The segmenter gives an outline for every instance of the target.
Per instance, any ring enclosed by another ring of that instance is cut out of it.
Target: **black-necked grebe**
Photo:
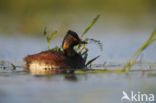
[[[32,55],[28,55],[28,56],[24,58],[24,69],[32,73],[55,73],[64,72],[68,69],[74,69],[78,68],[80,69],[84,67],[85,67],[85,62],[81,55],[76,52],[73,48],[75,46],[79,44],[86,44],[86,42],[82,41],[81,41],[76,32],[69,30],[64,38],[64,39],[62,43],[62,47],[64,52],[58,51],[48,50],[50,51],[44,51],[40,53]]]

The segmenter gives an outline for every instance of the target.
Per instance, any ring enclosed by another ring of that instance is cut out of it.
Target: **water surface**
[[[0,36],[0,59],[2,60],[11,62],[20,67],[13,71],[8,69],[3,70],[3,68],[0,68],[0,103],[61,103],[121,103],[122,91],[126,91],[128,93],[132,92],[130,91],[145,93],[151,93],[156,95],[156,87],[155,89],[156,81],[156,74],[154,70],[149,76],[147,71],[143,72],[142,70],[148,70],[151,68],[145,63],[144,63],[133,68],[133,70],[139,70],[137,71],[131,71],[128,76],[124,73],[119,74],[115,73],[95,73],[68,75],[62,74],[46,76],[37,76],[24,72],[22,67],[23,65],[23,58],[27,55],[36,53],[47,49],[46,41],[42,38],[30,37],[23,37],[18,36],[12,37]],[[103,43],[103,50],[101,53],[99,50],[94,44],[88,44],[89,52],[89,59],[97,55],[102,55],[94,64],[101,64],[106,63],[105,67],[100,68],[102,69],[106,68],[109,69],[120,69],[122,64],[140,47],[142,43],[146,41],[150,34],[150,31],[148,35],[142,32],[134,32],[133,31],[134,35],[124,35],[120,32],[116,32],[116,37],[114,34],[115,32],[109,32],[108,35],[98,36],[96,37],[93,32],[90,31],[91,37],[95,37]],[[149,61],[155,63],[156,59],[155,51],[156,53],[155,43],[148,48],[148,49],[143,52],[139,58],[143,61]],[[61,45],[60,41],[64,38],[59,38],[58,40],[54,40],[51,44],[52,46],[57,45]],[[102,32],[97,33],[102,35]],[[152,69],[156,69],[154,66]]]

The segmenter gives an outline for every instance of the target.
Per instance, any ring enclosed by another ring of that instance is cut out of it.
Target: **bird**
[[[72,71],[77,69],[81,69],[85,67],[86,67],[85,62],[81,55],[74,50],[74,47],[79,44],[87,44],[87,42],[81,40],[76,32],[72,31],[73,30],[68,30],[64,38],[62,43],[62,47],[63,51],[59,51],[51,50],[43,51],[39,53],[26,56],[24,59],[24,70],[25,70],[33,74],[50,74],[61,73],[65,73],[69,70],[73,70]]]

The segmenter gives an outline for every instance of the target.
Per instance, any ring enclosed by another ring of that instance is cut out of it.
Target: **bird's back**
[[[85,65],[83,58],[82,59],[81,55],[77,54],[76,55],[72,57],[68,57],[63,54],[62,52],[50,51],[45,51],[37,54],[31,55],[30,55],[24,58],[24,66],[25,70],[27,70],[32,73],[39,73],[43,72],[48,73],[64,72],[67,69],[74,69],[79,68],[79,69],[84,67]]]

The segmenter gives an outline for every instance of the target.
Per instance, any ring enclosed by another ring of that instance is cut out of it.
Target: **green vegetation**
[[[73,25],[74,22],[72,18],[81,18],[85,20],[93,14],[100,12],[101,16],[102,14],[106,24],[111,23],[115,24],[119,22],[121,28],[121,25],[124,29],[128,29],[132,27],[134,28],[143,25],[141,24],[145,22],[145,20],[152,20],[153,24],[155,24],[156,23],[154,18],[156,18],[155,11],[156,13],[156,0],[103,0],[38,0],[37,2],[33,0],[0,0],[0,29],[1,35],[12,34],[19,32],[20,35],[34,35],[38,36],[41,32],[41,27],[44,25],[52,25],[55,27],[58,22],[56,24],[57,19],[62,21],[59,25],[64,25],[64,21],[66,23],[65,26],[62,26],[61,29],[65,28],[67,29],[69,25]],[[141,18],[148,14],[145,19]],[[74,16],[71,18],[70,14]],[[133,4],[133,8],[132,10],[132,6]],[[80,24],[80,21],[76,21],[79,22]],[[131,25],[128,24],[130,23]]]
[[[91,69],[87,70],[79,70],[75,71],[75,74],[81,74],[94,73],[115,73],[120,74],[122,71],[118,69],[114,70],[102,69]]]
[[[76,49],[80,55],[82,55],[85,61],[86,62],[87,61],[88,53],[88,47],[87,49],[85,44],[82,45],[78,45]],[[91,22],[84,30],[80,38],[81,40],[83,38],[86,33],[90,30],[97,21],[99,19],[100,15],[97,15]],[[88,41],[86,42],[91,41],[99,46],[101,51],[103,50],[101,42],[92,38],[93,39],[87,38],[85,38],[84,41]],[[93,58],[87,62],[86,65],[87,66],[91,64],[93,62],[101,56],[97,56]],[[81,52],[84,51],[83,53]]]
[[[118,70],[90,70],[86,72],[91,73],[93,73],[98,72],[96,73],[103,72],[109,72],[107,71],[112,72],[117,71],[117,73],[120,73],[124,71],[127,75],[133,65],[137,62],[137,59],[142,52],[150,45],[154,42],[156,41],[156,29],[151,35],[149,39],[133,54],[127,62],[123,65],[122,69]],[[86,34],[93,26],[97,21],[99,19],[100,15],[97,15],[91,22],[83,31],[81,35],[80,39],[82,39],[87,42],[92,42],[98,45],[101,51],[103,50],[103,47],[100,41],[98,40],[93,39],[95,38],[84,38],[84,34],[85,36]],[[78,53],[83,57],[86,63],[85,62],[86,66],[92,65],[91,64],[91,63],[98,59],[100,57],[99,55],[93,58],[87,62],[88,55],[88,51],[89,51],[85,44],[81,45],[79,45],[75,48]],[[57,31],[56,31],[51,34],[46,32],[46,28],[45,27],[44,33],[44,37],[47,38],[48,47],[48,51],[50,49],[49,46],[52,39],[56,35]],[[51,50],[59,51],[62,51],[57,45],[56,47]],[[77,71],[77,73],[85,72],[87,71],[82,70],[83,71],[79,70],[81,71]],[[87,68],[85,69],[87,70]]]
[[[16,66],[15,65],[11,63],[11,65],[14,71],[15,69],[16,71]]]
[[[124,73],[128,74],[131,68],[134,64],[138,63],[137,60],[141,53],[154,42],[156,41],[156,30],[154,30],[154,31],[146,42],[145,41],[142,45],[130,58],[123,66],[122,69],[108,70],[110,69],[93,69],[79,70],[74,73],[79,74],[94,73],[115,73],[120,74],[122,72],[126,72]],[[91,60],[90,59],[86,65],[89,66],[87,65],[91,64],[91,62],[95,60],[100,56],[98,56],[96,57]],[[155,65],[150,62],[147,62],[147,64],[151,67],[155,67]],[[152,71],[150,68],[148,71],[147,69],[147,75],[150,76]],[[142,69],[143,74],[145,73],[144,69],[143,71]],[[101,47],[100,42],[98,45]],[[86,52],[85,54],[88,56],[88,55]],[[83,53],[82,55],[84,55]]]
[[[76,74],[93,73],[115,73],[120,74],[118,73],[125,72],[127,74],[128,74],[134,64],[137,64],[138,62],[137,60],[141,53],[148,47],[153,43],[156,41],[156,30],[154,30],[154,31],[151,35],[148,40],[144,42],[141,46],[130,58],[123,66],[121,69],[112,70],[106,69],[91,69],[83,68],[85,69],[75,71]],[[103,47],[101,42],[100,41],[93,38],[84,38],[84,37],[87,33],[95,24],[100,17],[100,15],[97,15],[91,22],[83,31],[80,37],[80,39],[84,39],[82,40],[88,42],[92,42],[94,43],[99,47],[101,51],[103,51]],[[92,63],[100,57],[99,55],[89,60],[87,60],[89,51],[85,44],[81,45],[78,45],[75,49],[84,59],[87,67],[91,66]],[[44,31],[44,38],[45,38],[47,42],[48,50],[50,50],[50,44],[54,37],[56,36],[57,32],[57,31],[50,33],[47,32],[47,28],[45,28]],[[1,68],[5,70],[7,68],[12,68],[12,70],[16,70],[16,66],[10,62],[6,61],[0,61],[0,68]],[[63,52],[62,48],[56,46],[51,50],[57,51],[61,51]],[[156,65],[153,64],[149,62],[147,62],[148,65],[152,67],[156,67]],[[153,70],[148,70],[148,75],[150,75],[152,71]]]
[[[84,36],[92,27],[97,21],[99,19],[100,15],[97,15],[92,21],[84,30],[81,36],[81,40]]]
[[[7,70],[5,69],[16,70],[16,67],[12,62],[8,61],[0,60],[0,69]]]
[[[76,48],[76,50],[81,56],[82,54],[83,59],[84,57],[85,63],[87,61],[88,53],[88,47],[87,49],[85,44],[82,45],[78,45]],[[56,36],[57,32],[58,31],[54,31],[52,34],[47,32],[46,28],[47,29],[45,26],[44,33],[44,37],[46,38],[48,46],[48,50],[50,50],[50,43],[52,39]],[[91,22],[84,30],[80,38],[81,39],[83,39],[84,35],[90,30],[97,21],[99,19],[100,15],[97,15]],[[101,51],[103,50],[102,45],[102,43],[98,40],[96,40],[92,38],[90,39],[91,38],[86,38],[83,40],[88,42],[89,41],[94,43],[98,45]],[[97,56],[93,58],[86,63],[86,66],[90,65],[90,64],[100,57],[101,56]],[[62,49],[57,46],[56,45],[53,49],[52,47],[52,50],[57,51],[62,51],[63,53]]]
[[[47,29],[45,26],[44,32],[44,36],[47,40],[48,46],[48,50],[50,50],[50,43],[52,39],[56,36],[57,32],[57,31],[52,32],[54,33],[49,33],[45,30]]]
[[[154,42],[156,41],[156,30],[154,30],[154,31],[146,42],[144,42],[142,46],[133,54],[130,58],[123,66],[122,70],[126,72],[126,74],[130,71],[131,67],[135,64],[137,59],[142,52],[149,46]]]

